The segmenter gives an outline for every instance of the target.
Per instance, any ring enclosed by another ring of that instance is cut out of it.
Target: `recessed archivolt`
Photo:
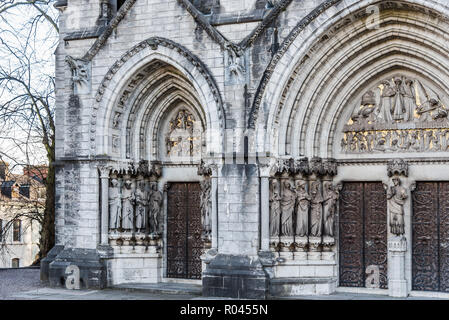
[[[429,19],[422,11],[414,11],[418,6],[409,6],[407,10],[383,10],[380,17],[381,29],[366,29],[365,19],[356,20],[345,15],[325,32],[320,34],[311,34],[301,41],[307,50],[297,49],[287,53],[290,59],[295,61],[295,67],[287,71],[288,66],[281,62],[276,71],[278,84],[272,83],[264,97],[264,106],[271,106],[270,110],[261,110],[261,114],[265,113],[265,119],[258,119],[257,126],[259,150],[262,146],[266,150],[277,150],[279,155],[332,157],[335,132],[339,119],[347,115],[342,115],[347,110],[353,108],[351,101],[365,88],[384,75],[403,70],[415,74],[434,86],[442,96],[449,92],[447,85],[449,77],[445,66],[449,65],[447,45],[447,31],[449,27],[445,19]],[[366,7],[352,14],[356,16],[363,16]],[[335,30],[336,24],[338,31],[330,35],[329,30]],[[268,128],[265,136],[263,127]],[[351,25],[344,21],[352,21]]]
[[[133,103],[149,92],[144,90],[145,86],[160,85],[160,87],[177,85],[179,89],[179,95],[188,100],[194,96],[196,108],[202,108],[206,126],[215,133],[211,138],[211,145],[215,146],[214,152],[221,152],[217,148],[222,145],[222,141],[225,124],[225,115],[222,100],[216,83],[205,65],[185,48],[178,44],[166,39],[155,37],[142,42],[132,48],[119,59],[110,69],[104,78],[97,92],[91,119],[91,146],[92,154],[110,155],[114,158],[129,156],[125,152],[127,144],[126,139],[129,115],[134,118]],[[133,139],[137,141],[136,150],[139,150],[139,139]],[[137,133],[135,137],[140,137]]]

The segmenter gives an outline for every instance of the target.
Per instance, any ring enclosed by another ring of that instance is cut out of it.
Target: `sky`
[[[52,88],[50,79],[54,76],[54,52],[56,48],[58,38],[56,30],[46,20],[42,18],[32,23],[39,12],[35,9],[27,5],[12,10],[7,13],[0,14],[0,68],[24,79],[29,82],[32,89],[36,92],[45,92],[48,88]],[[5,113],[4,102],[24,93],[20,86],[6,87],[4,81],[0,86],[0,157],[14,166],[15,163],[46,164],[46,158],[42,143],[41,130],[36,130],[37,126],[31,127],[28,122],[24,121],[24,116],[32,117],[34,125],[39,123],[36,116],[26,112],[27,108],[21,106],[12,115],[14,120],[5,122],[1,115]],[[56,20],[58,13],[51,5],[48,14]],[[23,169],[19,166],[15,166],[13,170],[18,173]],[[18,52],[16,56],[11,53],[8,47],[13,48],[13,51]],[[54,106],[54,101],[50,98],[50,104]]]

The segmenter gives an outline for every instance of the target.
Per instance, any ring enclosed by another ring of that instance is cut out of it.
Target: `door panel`
[[[167,277],[174,278],[201,279],[201,261],[200,257],[202,253],[203,245],[201,238],[201,223],[200,200],[201,191],[199,183],[171,183],[168,191],[167,230]]]
[[[448,214],[449,202],[449,182],[418,182],[413,195],[412,240],[412,289],[422,291],[438,291],[449,292],[449,218]]]
[[[366,268],[371,265],[375,265],[379,267],[380,275],[380,288],[387,288],[387,209],[386,194],[384,189],[382,183],[374,183],[352,182],[350,183],[345,183],[340,198],[339,236],[340,238],[340,286],[349,287],[365,287],[366,273]]]

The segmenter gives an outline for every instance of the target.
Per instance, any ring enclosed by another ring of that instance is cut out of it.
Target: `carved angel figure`
[[[294,187],[290,181],[284,181],[283,185],[281,201],[282,214],[281,215],[281,227],[283,236],[293,236],[293,215],[295,206],[296,194]]]
[[[311,192],[310,190],[311,198],[311,217],[310,236],[316,237],[320,237],[322,234],[323,210],[322,203],[323,203],[323,199],[320,188],[320,181],[315,181],[311,183]]]
[[[334,237],[334,223],[335,215],[337,208],[337,203],[339,196],[338,188],[333,186],[331,182],[323,182],[323,196],[324,200],[323,204],[324,216],[324,236]]]
[[[119,181],[116,179],[112,179],[111,182],[109,192],[109,210],[110,214],[109,227],[110,229],[115,231],[119,229],[120,228],[121,216],[121,205],[120,190]]]
[[[281,207],[280,202],[281,199],[279,182],[276,180],[272,180],[271,185],[270,200],[270,236],[274,237],[279,236],[280,232]]]
[[[135,197],[132,188],[132,180],[126,180],[124,184],[121,198],[122,204],[122,230],[129,231],[133,230],[134,210]]]
[[[404,234],[404,207],[407,197],[408,199],[407,190],[401,186],[401,182],[399,178],[396,177],[392,179],[393,183],[393,186],[387,187],[387,194],[388,206],[390,214],[390,226],[391,232],[395,235],[399,236]]]
[[[421,122],[434,121],[432,120],[444,119],[448,117],[448,112],[443,106],[440,101],[437,100],[433,98],[427,101],[417,108],[417,112],[420,117],[419,119]]]
[[[297,212],[296,221],[296,235],[299,236],[304,237],[308,235],[308,226],[309,220],[308,216],[309,212],[311,197],[308,192],[306,187],[308,182],[299,180],[296,183],[296,191],[297,197],[296,214]]]
[[[151,186],[151,190],[149,198],[149,213],[148,217],[149,221],[149,226],[151,227],[151,231],[154,235],[159,233],[159,218],[162,207],[163,200],[163,196],[162,194],[158,189],[157,183],[152,183]]]

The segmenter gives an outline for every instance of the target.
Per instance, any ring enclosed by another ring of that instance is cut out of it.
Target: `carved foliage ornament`
[[[386,79],[382,81],[375,87],[368,90],[363,96],[360,105],[356,106],[348,123],[344,128],[344,136],[341,142],[342,151],[348,153],[405,152],[430,152],[447,151],[449,147],[449,111],[443,104],[438,94],[418,80],[402,76],[396,76],[391,79]]]

